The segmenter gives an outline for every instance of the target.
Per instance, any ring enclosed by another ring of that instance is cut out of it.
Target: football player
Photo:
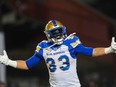
[[[68,36],[67,37],[66,27],[60,22],[56,20],[50,20],[47,24],[44,31],[46,35],[48,40],[45,40],[39,43],[36,48],[34,55],[25,61],[26,60],[16,60],[16,61],[9,59],[7,54],[6,51],[3,51],[4,54],[2,55],[0,55],[0,62],[5,65],[6,65],[19,69],[23,69],[27,70],[33,67],[39,63],[40,61],[44,59],[48,69],[50,78],[49,76],[50,87],[81,87],[79,79],[77,75],[76,68],[77,53],[83,54],[84,55],[93,57],[98,56],[105,55],[111,53],[115,53],[116,51],[116,43],[113,36],[111,43],[111,46],[105,48],[103,47],[91,48],[93,47],[85,47],[81,42],[78,36],[74,35],[76,33],[71,34]]]

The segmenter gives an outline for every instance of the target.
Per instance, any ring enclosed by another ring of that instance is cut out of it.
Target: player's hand
[[[116,46],[115,37],[112,37],[111,47],[114,54],[115,52],[116,54]]]
[[[0,55],[0,63],[4,64],[5,65],[9,65],[9,59],[7,54],[5,50],[3,51],[3,55]]]

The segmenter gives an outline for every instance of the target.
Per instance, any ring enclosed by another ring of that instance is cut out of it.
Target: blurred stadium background
[[[52,19],[56,19],[61,21],[67,28],[68,35],[69,34],[75,32],[80,38],[82,42],[85,46],[98,47],[98,46],[105,47],[109,46],[111,41],[111,37],[116,35],[116,0],[0,0],[0,54],[2,54],[2,49],[6,49],[10,59],[16,60],[19,59],[25,60],[31,56],[33,55],[37,43],[46,38],[43,32],[44,31],[44,27],[47,22]],[[116,55],[110,55],[93,58],[87,57],[80,54],[78,56],[77,64],[78,72],[77,70],[82,86],[83,87],[116,87]],[[5,83],[6,83],[7,87],[49,87],[48,72],[45,64],[43,60],[42,62],[32,69],[28,71],[20,70],[15,69],[10,67],[6,67],[0,64],[0,80]]]

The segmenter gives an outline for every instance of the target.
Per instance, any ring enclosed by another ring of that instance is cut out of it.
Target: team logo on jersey
[[[39,51],[40,51],[41,48],[38,46],[36,48],[37,53]]]
[[[79,39],[75,41],[76,42],[71,43],[71,46],[74,48],[81,43]]]

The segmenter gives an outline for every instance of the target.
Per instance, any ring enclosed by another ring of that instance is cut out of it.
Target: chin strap
[[[76,34],[75,32],[71,34],[67,37],[66,37],[64,41],[68,39],[72,39],[70,38]]]

